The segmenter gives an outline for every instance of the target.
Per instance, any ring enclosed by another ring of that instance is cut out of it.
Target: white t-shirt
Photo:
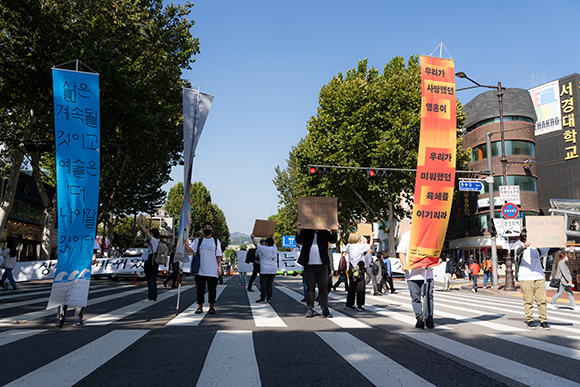
[[[217,240],[217,248],[213,237],[208,238],[202,237],[201,240],[201,245],[199,250],[200,256],[200,267],[198,275],[209,277],[219,277],[219,267],[217,257],[222,255],[221,245],[219,240]],[[199,238],[197,238],[190,246],[194,253],[197,252]]]
[[[260,274],[277,274],[277,248],[275,244],[273,246],[259,245],[257,246],[257,250],[260,254]]]
[[[149,246],[150,252],[156,253],[158,248],[158,243],[159,243],[157,239],[153,237],[150,240]]]
[[[362,244],[359,243],[355,244],[347,244],[346,248],[347,254],[347,262],[351,264],[354,268],[358,263],[360,261],[364,261],[364,256],[367,252],[371,250],[371,246],[368,244]]]
[[[413,268],[415,269],[406,270],[405,273],[406,280],[424,280],[425,278],[429,279],[433,279],[433,269],[428,267],[425,274],[425,268]],[[397,247],[397,254],[402,253],[407,256],[410,242],[410,230],[403,234],[399,243]]]
[[[541,262],[541,255],[536,248],[527,247],[529,248],[524,249],[522,258],[518,273],[518,281],[526,281],[545,280],[543,268]],[[549,249],[541,249],[543,255]],[[523,243],[519,245],[523,248]]]

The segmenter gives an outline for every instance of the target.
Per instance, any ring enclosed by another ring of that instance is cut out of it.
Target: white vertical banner
[[[194,89],[183,88],[183,125],[184,147],[184,179],[183,184],[184,190],[184,194],[180,219],[180,228],[176,253],[176,260],[181,260],[184,256],[184,250],[183,241],[187,236],[191,221],[191,199],[190,194],[191,180],[193,165],[193,160],[197,146],[211,106],[214,96]]]

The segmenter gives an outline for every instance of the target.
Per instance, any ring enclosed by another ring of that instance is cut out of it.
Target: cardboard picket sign
[[[255,222],[252,234],[257,238],[273,238],[275,232],[277,221],[259,220],[255,220]]]
[[[326,229],[337,230],[338,217],[337,212],[337,199],[330,197],[302,197],[298,199],[298,221],[302,224],[302,228],[307,229]]]
[[[357,231],[359,235],[366,236],[370,236],[373,232],[373,225],[369,223],[360,223],[358,224],[357,225]]]
[[[564,216],[525,216],[526,221],[527,239],[529,241],[532,248],[562,248],[566,247],[566,226]]]

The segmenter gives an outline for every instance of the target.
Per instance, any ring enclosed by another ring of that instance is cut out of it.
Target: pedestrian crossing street
[[[404,282],[396,282],[399,293],[380,296],[366,296],[365,312],[343,309],[346,295],[345,291],[331,292],[329,302],[333,318],[323,318],[319,306],[313,319],[305,319],[301,277],[285,277],[277,276],[272,303],[255,303],[260,294],[237,285],[238,277],[233,277],[218,287],[215,315],[207,315],[207,303],[202,314],[196,314],[195,285],[186,280],[181,289],[179,311],[176,315],[178,289],[160,288],[157,303],[142,303],[148,293],[144,282],[135,285],[93,280],[85,315],[85,327],[71,327],[73,308],[68,312],[66,326],[60,330],[54,327],[55,309],[45,310],[51,284],[24,283],[16,292],[0,292],[0,349],[4,355],[0,386],[61,386],[144,385],[144,374],[149,385],[246,386],[352,385],[361,386],[449,386],[453,385],[518,386],[580,386],[580,314],[565,304],[558,305],[558,310],[547,310],[551,331],[539,329],[530,330],[525,325],[522,298],[479,293],[435,290],[435,330],[417,330],[409,296]]]

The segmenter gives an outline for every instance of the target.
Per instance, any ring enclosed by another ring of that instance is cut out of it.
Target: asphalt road
[[[45,311],[51,283],[22,283],[17,291],[0,293],[0,350],[3,356],[0,385],[17,386],[264,386],[406,386],[425,385],[448,386],[557,386],[580,385],[580,325],[578,313],[561,303],[556,311],[548,310],[551,331],[525,327],[522,298],[469,292],[435,290],[435,330],[420,330],[414,327],[415,320],[405,282],[395,282],[400,293],[366,297],[366,311],[344,310],[345,291],[332,292],[330,297],[333,319],[327,319],[318,314],[313,318],[305,318],[306,307],[302,302],[302,278],[277,276],[272,304],[257,304],[258,292],[247,292],[234,276],[219,287],[215,315],[195,315],[195,287],[187,277],[181,293],[179,313],[176,317],[177,291],[163,288],[160,282],[158,303],[142,303],[147,293],[145,282],[141,282],[92,280],[84,327],[73,327],[73,311],[69,310],[67,323],[61,330],[54,327],[55,310]]]

